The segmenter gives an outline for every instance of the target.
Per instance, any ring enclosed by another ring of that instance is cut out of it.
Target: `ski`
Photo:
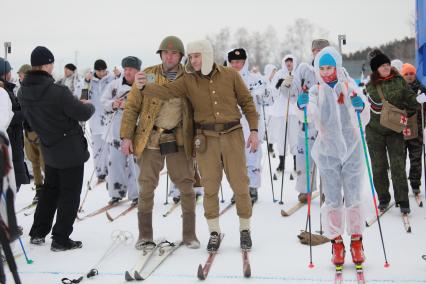
[[[422,255],[422,259],[425,260],[426,260],[426,255]]]
[[[78,214],[76,218],[80,221],[85,219],[91,217],[98,215],[112,208],[117,206],[122,203],[126,201],[127,200],[120,200],[119,202],[112,204],[107,204],[107,205],[96,210],[82,217],[78,216]]]
[[[166,240],[159,243],[156,247],[149,261],[145,267],[140,271],[135,271],[134,276],[135,280],[146,280],[171,254],[181,246],[182,242],[170,242]]]
[[[422,202],[420,194],[419,193],[414,195],[415,196],[415,200],[417,204],[419,207],[423,207],[423,202]]]
[[[242,250],[243,266],[243,273],[244,277],[249,278],[251,277],[251,267],[248,256],[249,252],[249,250]]]
[[[360,284],[365,284],[365,281],[363,268],[362,264],[355,264],[356,273],[357,283]]]
[[[121,217],[125,215],[134,209],[139,205],[135,204],[134,205],[130,205],[127,209],[124,210],[120,213],[117,216],[113,217],[109,214],[108,209],[106,212],[105,210],[106,216],[110,222],[112,222]]]
[[[200,264],[199,263],[197,274],[198,279],[200,280],[204,280],[206,279],[214,260],[217,254],[217,251],[211,251],[208,253],[208,257],[204,266],[203,266]],[[221,243],[224,236],[224,234],[220,234]]]
[[[339,284],[343,283],[343,265],[336,265],[335,268],[335,278],[334,282],[335,284]]]
[[[380,210],[379,214],[379,218],[383,216],[385,213],[389,211],[389,209],[395,205],[395,202],[391,202],[393,203],[390,203],[386,209],[382,210]],[[377,216],[374,217],[368,221],[366,221],[366,227],[369,227],[377,221]]]
[[[15,213],[18,214],[34,207],[37,205],[37,202],[32,202],[32,203],[22,208]]]
[[[404,227],[407,233],[411,233],[412,232],[410,222],[409,224],[408,214],[402,214],[403,222],[404,223]]]
[[[224,208],[220,211],[219,216],[223,215],[225,213],[235,205],[235,203],[231,203],[233,202],[230,203]]]
[[[307,203],[306,203],[299,202],[292,207],[291,207],[287,210],[281,210],[281,214],[283,217],[287,217],[290,216],[296,212],[300,209],[305,205],[307,205]],[[312,194],[311,200],[312,200],[319,196],[319,191],[314,191]]]
[[[134,267],[131,271],[126,271],[125,274],[125,280],[127,281],[131,281],[135,280],[134,276],[139,274],[140,272],[144,267],[150,258],[152,257],[153,253],[157,246],[154,242],[149,242],[142,250],[141,254],[137,262]]]
[[[161,216],[166,217],[169,215],[180,205],[180,200],[178,203],[174,203],[171,205],[170,205],[168,210]]]

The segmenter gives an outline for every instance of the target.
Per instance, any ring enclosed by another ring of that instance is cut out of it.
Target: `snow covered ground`
[[[327,243],[313,248],[313,269],[308,268],[309,260],[309,247],[299,243],[297,235],[305,226],[307,210],[306,206],[293,215],[285,218],[281,216],[280,210],[291,206],[297,202],[297,194],[294,189],[295,181],[290,181],[288,172],[285,177],[284,196],[284,205],[272,202],[267,158],[265,155],[263,170],[263,185],[260,191],[259,201],[254,206],[252,225],[253,248],[250,256],[252,272],[252,279],[245,279],[242,274],[242,260],[239,248],[238,219],[234,207],[221,218],[221,226],[225,236],[218,255],[205,282],[212,283],[332,283],[334,279],[334,268],[331,264],[331,245]],[[115,230],[122,230],[131,232],[136,240],[138,233],[136,209],[129,214],[111,223],[104,214],[75,223],[72,239],[83,241],[83,248],[66,252],[50,252],[51,239],[47,236],[45,245],[40,247],[29,244],[28,234],[34,217],[18,214],[18,220],[25,230],[22,239],[33,264],[27,264],[23,255],[16,258],[22,282],[37,284],[60,283],[63,276],[73,279],[86,274],[100,259],[111,243],[111,233]],[[377,222],[371,228],[367,228],[364,235],[364,246],[367,259],[365,263],[365,275],[367,283],[426,283],[426,263],[420,256],[426,253],[426,208],[418,208],[412,196],[410,198],[412,212],[411,216],[412,234],[405,233],[401,216],[398,208],[393,208],[381,219],[387,256],[390,264],[390,268],[384,268],[384,257]],[[205,249],[209,236],[201,202],[197,207],[197,231],[201,246],[197,251],[181,247],[145,282],[152,283],[199,283],[196,274],[198,265],[205,262],[207,254]],[[133,248],[134,241],[129,245],[120,247],[97,267],[100,274],[91,279],[85,278],[82,283],[125,283],[124,272],[132,267],[139,253]],[[181,235],[180,208],[164,219],[161,215],[167,211],[167,206],[163,205],[165,198],[166,175],[162,175],[155,199],[154,216],[154,238],[164,237],[170,240],[178,240]],[[105,205],[109,199],[104,183],[94,188],[89,194],[84,210],[90,212]],[[355,270],[351,262],[348,236],[346,236],[347,253],[344,274],[345,282],[355,283]],[[17,197],[16,206],[18,210],[30,202],[34,194],[30,185],[23,186]],[[367,177],[365,174],[364,193],[368,219],[374,215],[373,204]],[[319,230],[319,198],[312,203],[312,230]],[[231,195],[230,187],[224,178],[223,187],[225,202],[222,207],[229,202]],[[85,178],[85,186],[92,170],[92,161],[86,163]],[[111,214],[115,215],[126,207],[127,203],[111,210]],[[280,178],[275,183],[275,196],[279,200]],[[292,160],[288,156],[286,169],[292,169]],[[273,160],[273,169],[277,168],[278,158]],[[20,252],[19,244],[15,244],[14,251]],[[8,273],[8,283],[13,283],[12,276]],[[83,197],[86,188],[82,192]]]

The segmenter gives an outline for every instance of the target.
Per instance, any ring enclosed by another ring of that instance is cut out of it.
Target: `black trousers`
[[[66,242],[73,230],[73,224],[75,220],[80,201],[80,197],[82,186],[84,170],[84,163],[81,166],[64,169],[58,169],[45,165],[45,181],[37,206],[34,217],[34,221],[29,235],[32,237],[45,237],[51,230],[55,212],[57,213],[56,222],[52,230],[52,236],[54,240],[60,243]]]

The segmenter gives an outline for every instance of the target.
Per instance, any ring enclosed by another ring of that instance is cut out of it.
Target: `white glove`
[[[426,95],[423,93],[422,93],[416,97],[417,102],[421,104],[425,103],[426,101]]]
[[[286,86],[288,88],[292,85],[293,79],[294,78],[293,75],[288,75],[284,80],[284,86]]]

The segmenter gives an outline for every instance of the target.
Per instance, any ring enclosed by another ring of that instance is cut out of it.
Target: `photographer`
[[[61,251],[83,247],[79,241],[73,241],[69,237],[73,230],[73,226],[80,200],[84,169],[84,163],[89,159],[89,153],[87,149],[87,142],[78,121],[87,121],[94,113],[94,106],[87,101],[75,98],[67,87],[55,84],[52,76],[54,56],[46,47],[38,46],[31,52],[31,61],[32,69],[25,78],[18,92],[18,96],[25,118],[39,136],[42,152],[45,162],[45,184],[38,203],[34,218],[34,222],[30,232],[31,244],[42,245],[45,241],[45,237],[51,229],[55,213],[57,210],[56,223],[52,230],[52,242],[51,251]]]

